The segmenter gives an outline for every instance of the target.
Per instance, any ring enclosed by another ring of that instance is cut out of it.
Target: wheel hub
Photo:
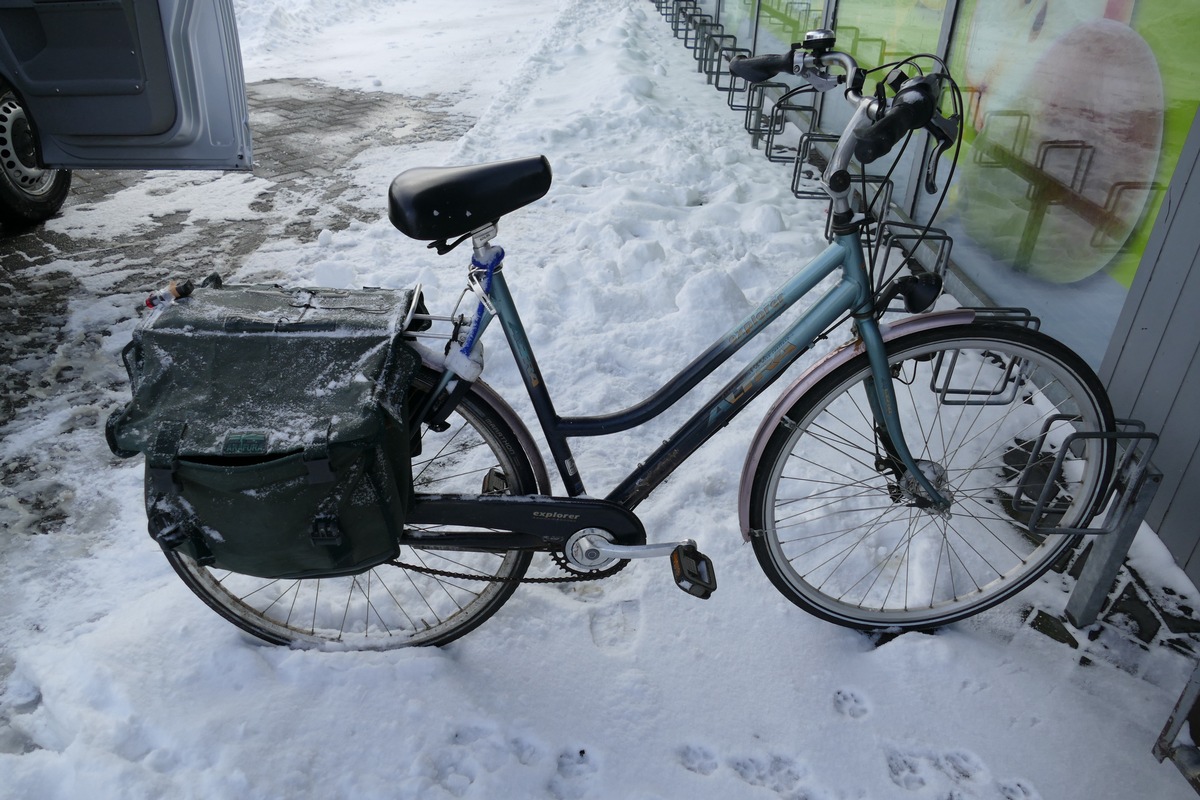
[[[944,467],[936,462],[925,460],[917,460],[916,465],[924,478],[938,493],[950,503],[953,503],[954,498],[949,486],[948,476]],[[923,489],[915,476],[910,472],[906,472],[899,482],[899,487],[902,495],[920,507],[932,510],[932,501],[927,492]]]
[[[14,101],[10,99],[0,105],[0,168],[7,176],[13,185],[29,195],[39,195],[49,190],[54,180],[56,170],[43,169],[37,165],[33,133],[24,109]]]

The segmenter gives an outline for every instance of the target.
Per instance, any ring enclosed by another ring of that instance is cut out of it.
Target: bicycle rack
[[[1016,379],[1022,366],[1018,359],[1014,359],[1005,365],[1004,373],[991,388],[981,388],[974,384],[975,374],[973,369],[967,370],[972,380],[966,388],[955,386],[953,381],[961,353],[956,350],[943,352],[936,357],[930,378],[929,389],[938,396],[940,405],[949,406],[988,406],[1009,405],[1017,401],[1021,388],[1020,382]]]
[[[703,50],[703,54],[699,60],[698,69],[706,74],[706,83],[711,85],[719,80],[719,75],[724,71],[722,66],[735,56],[740,54],[749,55],[749,51],[744,48],[737,48],[737,36],[722,33],[707,36]],[[718,90],[724,91],[718,86]]]
[[[775,145],[775,137],[785,130],[788,115],[807,113],[810,121],[809,131],[816,125],[819,114],[819,95],[811,85],[803,85],[792,89],[784,94],[773,104],[770,121],[767,127],[764,143],[764,154],[769,161],[778,162],[794,161],[799,151],[798,147],[794,149],[794,153],[789,153],[793,148]],[[812,101],[804,104],[793,99],[803,95],[812,95]],[[789,154],[782,156],[774,154],[778,150]]]
[[[944,277],[948,270],[953,241],[945,230],[892,220],[883,222],[879,245],[875,252],[875,260],[872,267],[881,277],[887,273],[887,266],[894,252],[899,252],[905,261],[914,257],[914,251],[919,247],[926,246],[933,250],[933,257],[929,262],[931,266],[925,267],[925,260],[917,259],[922,266],[922,270]],[[875,286],[877,291],[883,286]]]
[[[665,10],[664,17],[668,23],[672,25],[673,31],[677,37],[679,33],[679,21],[686,11],[694,11],[699,12],[700,8],[697,3],[692,0],[673,0]]]
[[[819,143],[830,144],[836,144],[837,135],[812,132],[801,133],[796,156],[794,163],[791,190],[796,199],[829,199],[824,190],[818,185],[801,188],[802,179],[812,180],[816,178],[818,170],[810,169],[811,161],[814,151],[814,145]]]
[[[1179,698],[1168,720],[1152,748],[1152,753],[1160,763],[1167,758],[1171,759],[1188,782],[1196,791],[1200,792],[1200,748],[1186,740],[1180,742],[1180,734],[1184,726],[1194,714],[1197,706],[1200,702],[1200,665],[1193,672],[1189,681]]]
[[[975,385],[975,370],[969,370],[971,379],[967,388],[956,387],[953,383],[955,369],[958,365],[959,351],[948,351],[937,355],[930,378],[930,390],[938,395],[940,404],[951,406],[971,406],[1006,405],[1017,401],[1021,388],[1018,378],[1024,365],[1021,360],[1015,358],[1005,365],[1004,373],[990,389],[982,389]],[[974,312],[976,321],[995,321],[1022,326],[1035,331],[1040,325],[1040,319],[1030,313],[1028,309],[1016,308],[963,307]]]
[[[713,16],[708,14],[696,13],[686,15],[688,24],[684,30],[683,41],[685,48],[694,51],[698,49],[702,32],[702,28],[715,24]]]
[[[1065,609],[1068,620],[1077,628],[1084,628],[1095,622],[1163,477],[1150,463],[1159,438],[1157,434],[1146,432],[1144,422],[1118,418],[1115,431],[1073,431],[1063,438],[1052,457],[1045,445],[1051,428],[1061,423],[1072,424],[1074,419],[1067,415],[1057,415],[1048,419],[1030,449],[1028,460],[1017,481],[1017,489],[1011,501],[1014,512],[1028,515],[1028,531],[1033,536],[1062,535],[1096,535]],[[1054,504],[1063,486],[1063,470],[1070,454],[1078,451],[1077,446],[1088,439],[1115,443],[1120,456],[1110,483],[1097,503],[1097,509],[1108,508],[1103,523],[1100,527],[1078,528],[1049,524],[1063,509],[1062,503]],[[1031,490],[1036,490],[1037,498],[1033,500]]]
[[[1035,331],[1040,328],[1040,318],[1034,315],[1029,309],[1021,307],[963,307],[974,312],[977,321],[983,321],[1000,322],[1017,325]]]
[[[723,25],[715,21],[707,21],[696,24],[696,35],[695,44],[691,47],[693,58],[697,63],[697,72],[704,72],[704,62],[707,57],[710,42],[716,37],[725,37]],[[737,37],[728,37],[735,41]]]
[[[759,139],[767,134],[774,128],[776,121],[774,110],[769,114],[764,114],[768,90],[779,90],[786,92],[789,88],[786,84],[777,82],[761,82],[750,86],[747,95],[747,106],[744,117],[744,128],[751,137],[752,147],[757,148]],[[779,131],[783,131],[781,119]]]
[[[749,94],[750,84],[745,80],[734,75],[730,72],[728,72],[730,79],[728,87],[722,89],[720,82],[720,75],[718,74],[716,86],[717,90],[727,92],[727,105],[731,110],[740,111],[744,111],[750,107],[750,102],[740,103],[735,101],[735,95],[745,93]],[[746,54],[751,53],[747,49]],[[741,51],[742,47],[737,49]]]

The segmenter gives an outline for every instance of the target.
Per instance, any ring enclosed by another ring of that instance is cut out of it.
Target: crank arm
[[[630,559],[664,557],[670,556],[679,546],[695,546],[695,542],[689,539],[680,541],[639,545],[622,545],[608,542],[597,535],[584,538],[584,546],[591,550],[595,550],[599,556],[609,559]]]
[[[629,546],[613,543],[606,531],[584,530],[572,537],[567,546],[564,556],[575,566],[586,569],[603,569],[620,560],[669,556],[674,580],[681,589],[691,595],[703,599],[708,599],[716,588],[715,570],[710,559],[698,550],[694,541],[687,539],[677,542],[659,543]]]

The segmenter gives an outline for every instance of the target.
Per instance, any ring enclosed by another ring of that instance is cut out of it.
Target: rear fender
[[[763,419],[751,443],[743,468],[739,492],[739,522],[743,538],[748,541],[751,537],[749,521],[750,499],[753,480],[768,441],[789,409],[807,392],[826,376],[853,358],[865,352],[865,348],[861,340],[854,340],[831,352],[813,365],[782,393]],[[884,343],[909,334],[936,328],[972,323],[975,319],[975,311],[957,309],[913,316],[880,326]]]

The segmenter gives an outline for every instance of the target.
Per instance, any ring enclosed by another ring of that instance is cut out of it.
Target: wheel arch
[[[751,441],[743,467],[739,488],[738,505],[739,526],[744,540],[749,541],[751,537],[749,520],[751,495],[753,480],[768,441],[786,413],[801,397],[827,375],[847,362],[865,351],[862,341],[858,338],[834,350],[815,363],[783,391],[764,417]],[[975,320],[975,312],[967,309],[956,309],[947,311],[911,316],[892,323],[881,324],[881,333],[885,343],[909,334],[938,328],[971,323]]]

